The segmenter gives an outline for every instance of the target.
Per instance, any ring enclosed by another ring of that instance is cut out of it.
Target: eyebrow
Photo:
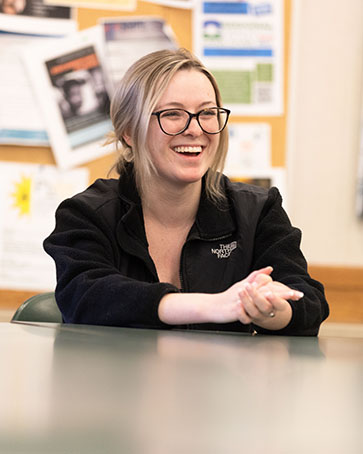
[[[171,108],[178,108],[185,109],[184,105],[183,103],[175,102],[170,102],[161,107],[157,105],[156,110],[161,110]],[[211,101],[206,101],[198,105],[198,108],[202,109],[207,106],[214,105],[212,106],[217,106],[217,102]]]

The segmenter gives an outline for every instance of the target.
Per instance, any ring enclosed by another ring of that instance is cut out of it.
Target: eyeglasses
[[[183,133],[189,126],[192,119],[196,118],[200,127],[205,133],[212,134],[218,134],[225,128],[230,114],[230,110],[224,108],[214,107],[210,107],[193,114],[183,109],[165,109],[151,114],[157,116],[159,125],[161,129],[165,134],[173,136]]]

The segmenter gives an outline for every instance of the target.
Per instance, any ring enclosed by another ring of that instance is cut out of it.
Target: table
[[[301,453],[357,454],[363,452],[363,339],[335,338],[313,338],[149,330],[72,325],[0,323],[0,357],[1,361],[0,388],[0,453],[60,453],[191,454],[248,453],[290,454]]]

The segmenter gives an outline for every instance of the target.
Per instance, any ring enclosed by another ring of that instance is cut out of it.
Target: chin
[[[205,170],[199,170],[201,171],[186,172],[182,175],[180,177],[181,181],[185,182],[183,183],[188,183],[190,184],[198,182],[202,180],[207,171]]]

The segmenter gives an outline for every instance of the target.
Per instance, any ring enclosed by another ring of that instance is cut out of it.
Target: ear
[[[131,137],[128,133],[125,133],[122,137],[123,139],[127,144],[130,148],[132,148],[133,142],[132,138]]]

